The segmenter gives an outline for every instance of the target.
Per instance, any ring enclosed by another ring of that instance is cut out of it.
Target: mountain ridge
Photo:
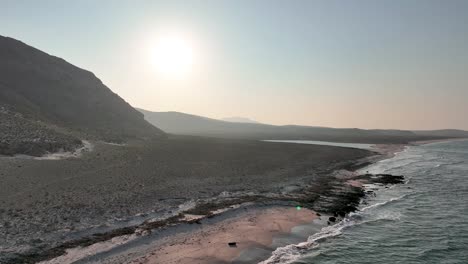
[[[229,117],[221,118],[222,122],[223,121],[238,123],[260,123],[260,122],[253,120],[249,118],[244,117],[232,116],[234,117]]]
[[[172,111],[168,112],[154,112],[136,108],[145,115],[145,119],[168,133],[184,135],[204,136],[226,138],[238,138],[263,140],[268,139],[291,139],[314,140],[359,143],[407,143],[412,141],[438,139],[446,138],[452,136],[419,134],[409,130],[375,129],[341,128],[332,128],[313,126],[287,125],[280,126],[267,124],[255,123],[237,123],[214,119],[195,115]]]

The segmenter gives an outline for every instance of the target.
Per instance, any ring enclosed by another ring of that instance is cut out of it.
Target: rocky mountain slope
[[[0,107],[8,110],[8,115],[5,111],[2,115],[2,123],[8,119],[8,130],[3,123],[1,142],[3,150],[7,144],[11,149],[11,142],[19,142],[26,138],[30,141],[36,140],[42,141],[42,151],[26,152],[26,154],[38,153],[55,149],[55,147],[44,147],[49,140],[43,137],[33,139],[28,133],[34,133],[38,131],[37,122],[61,128],[60,131],[51,132],[51,127],[47,131],[47,135],[70,134],[62,137],[76,137],[118,142],[136,138],[152,138],[164,136],[165,133],[145,121],[143,115],[136,110],[102,83],[93,73],[79,68],[60,58],[52,56],[12,38],[0,36]],[[16,136],[24,139],[20,140],[11,140]],[[73,138],[67,145],[77,140]],[[14,118],[19,115],[21,119]]]
[[[48,152],[71,151],[77,148],[82,144],[80,139],[68,134],[61,133],[49,127],[41,122],[31,120],[24,118],[21,114],[10,112],[4,107],[0,107],[0,155],[28,154],[35,156],[39,156]]]

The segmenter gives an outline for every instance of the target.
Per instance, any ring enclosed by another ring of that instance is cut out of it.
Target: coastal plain
[[[0,238],[1,263],[30,263],[56,256],[58,252],[49,250],[71,240],[91,236],[97,232],[108,232],[115,228],[134,224],[133,218],[144,220],[152,214],[165,213],[181,209],[185,205],[202,200],[212,200],[230,193],[247,193],[241,202],[249,201],[251,197],[284,193],[315,182],[319,184],[326,183],[327,176],[333,171],[349,167],[376,153],[365,150],[324,146],[274,143],[249,140],[235,140],[177,136],[171,136],[167,139],[130,143],[126,145],[109,144],[102,142],[92,142],[94,150],[83,153],[81,157],[55,160],[40,160],[30,157],[0,157],[0,212],[2,223]],[[206,206],[215,210],[224,205]]]

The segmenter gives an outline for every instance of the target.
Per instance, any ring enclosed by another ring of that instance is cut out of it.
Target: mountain
[[[220,119],[223,121],[238,123],[260,123],[256,121],[248,118],[242,117],[228,117]]]
[[[237,123],[229,122],[188,114],[177,112],[153,112],[141,109],[137,109],[144,114],[146,120],[168,133],[184,135],[209,136],[209,137],[232,138],[259,139],[293,139],[316,140],[342,142],[365,143],[405,143],[416,140],[437,139],[442,138],[439,136],[433,136],[417,135],[411,131],[395,130],[367,130],[352,128],[341,129],[333,128],[306,126],[299,126],[293,125],[279,126],[256,123]]]
[[[20,124],[30,124],[26,127],[32,128],[32,124],[41,124],[35,128],[43,129],[44,138],[28,139],[32,142],[44,140],[48,142],[47,136],[52,129],[58,134],[65,134],[77,137],[119,142],[135,138],[151,138],[164,136],[164,132],[145,121],[144,116],[107,87],[92,73],[77,67],[60,58],[52,56],[15,39],[0,36],[0,106],[3,110],[0,121],[8,119],[8,130],[6,134],[21,130]],[[13,144],[15,135],[2,136],[0,144]],[[12,127],[17,123],[19,127]],[[7,129],[3,124],[2,129]],[[23,122],[13,122],[19,120]]]

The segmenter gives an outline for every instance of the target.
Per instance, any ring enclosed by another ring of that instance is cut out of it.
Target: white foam
[[[121,143],[105,142],[102,142],[105,144],[115,146],[122,146],[120,147],[124,146],[127,146],[127,144]]]
[[[259,263],[260,264],[272,264],[276,263],[287,264],[291,263],[299,259],[302,255],[303,251],[312,249],[318,246],[318,241],[329,237],[334,237],[342,234],[342,230],[347,227],[354,225],[356,221],[354,221],[349,218],[345,218],[340,222],[336,224],[322,228],[321,231],[309,237],[307,241],[297,244],[288,245],[284,247],[277,248],[272,254],[272,256],[268,259]]]
[[[405,195],[398,196],[385,201],[376,203],[362,208],[358,211],[349,213],[344,219],[336,224],[322,228],[321,231],[309,237],[307,241],[302,243],[289,245],[282,247],[276,249],[268,259],[259,263],[260,264],[273,264],[277,263],[286,264],[292,263],[298,260],[305,252],[315,248],[319,245],[318,242],[323,239],[338,236],[342,234],[342,230],[349,227],[377,221],[386,220],[396,221],[400,219],[401,214],[397,212],[382,212],[370,219],[362,221],[363,212],[364,213],[368,211],[405,198],[409,194],[403,194]]]
[[[407,194],[405,194],[398,197],[392,198],[388,200],[378,203],[373,204],[365,207],[359,210],[362,212],[378,207],[385,205],[392,202],[400,200],[407,196]]]

